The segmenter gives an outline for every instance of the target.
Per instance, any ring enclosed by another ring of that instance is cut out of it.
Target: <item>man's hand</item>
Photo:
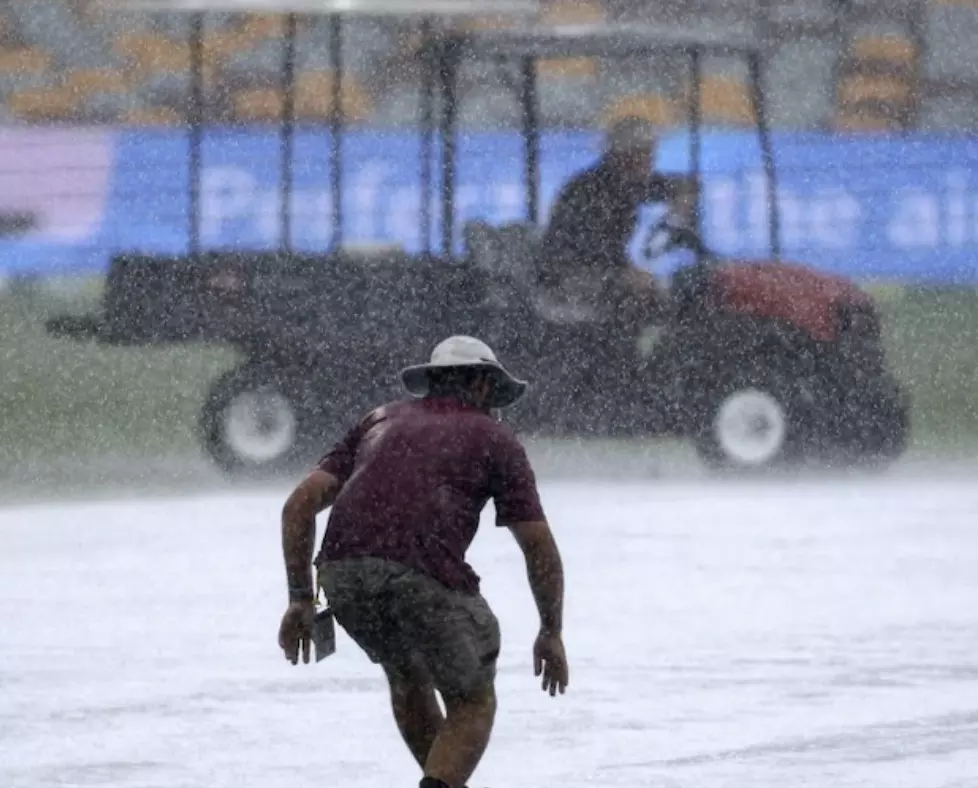
[[[569,682],[569,672],[563,643],[560,635],[541,629],[533,646],[534,664],[534,675],[542,677],[542,689],[554,697],[558,690],[563,695]]]
[[[299,651],[301,646],[303,662],[309,664],[313,624],[315,616],[315,606],[313,601],[299,601],[290,603],[282,619],[279,631],[278,642],[288,660],[294,665],[298,664]]]
[[[320,469],[313,471],[296,487],[287,500],[282,510],[282,546],[288,584],[291,602],[282,620],[279,632],[279,644],[292,664],[297,664],[300,645],[305,663],[309,663],[312,632],[315,611],[312,572],[313,547],[316,531],[316,515],[332,503],[341,486],[338,478]]]
[[[560,636],[563,608],[563,571],[561,557],[547,521],[540,520],[512,524],[510,529],[524,554],[530,586],[540,615],[541,628],[533,647],[534,675],[543,677],[542,688],[553,696],[558,690],[563,694],[568,683],[568,672],[564,647]]]

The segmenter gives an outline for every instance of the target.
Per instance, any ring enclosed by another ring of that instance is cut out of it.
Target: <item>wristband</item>
[[[288,592],[290,602],[307,601],[313,601],[315,597],[314,591],[311,586],[305,585],[297,586],[289,585]]]

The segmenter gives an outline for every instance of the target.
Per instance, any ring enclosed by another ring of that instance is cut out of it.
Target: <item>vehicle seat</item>
[[[513,296],[512,288],[517,290],[521,298],[529,302],[540,317],[548,322],[565,323],[598,322],[600,294],[582,283],[565,282],[559,290],[546,288],[539,284],[537,274],[540,251],[540,239],[535,226],[519,223],[513,223],[496,228],[483,221],[467,222],[463,230],[467,253],[474,264],[489,273],[497,285],[494,296],[503,303],[508,303],[507,296]]]
[[[495,275],[500,273],[501,239],[495,228],[486,222],[479,220],[474,220],[466,223],[463,227],[462,233],[466,258],[479,269]]]

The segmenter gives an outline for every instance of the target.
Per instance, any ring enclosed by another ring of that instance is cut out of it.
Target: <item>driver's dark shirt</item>
[[[565,275],[589,271],[600,276],[630,266],[627,248],[638,222],[639,208],[643,203],[666,201],[672,191],[670,178],[653,173],[644,181],[626,176],[610,160],[604,159],[572,178],[562,189],[554,202],[548,227],[544,235],[540,273],[543,284],[557,286]]]

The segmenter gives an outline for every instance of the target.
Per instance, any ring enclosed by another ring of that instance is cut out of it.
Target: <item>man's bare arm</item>
[[[548,524],[542,521],[515,524],[509,527],[525,556],[528,578],[540,617],[542,630],[558,636],[562,630],[564,583],[562,560],[555,540]]]
[[[315,595],[312,573],[312,562],[316,530],[316,516],[331,505],[340,489],[340,483],[333,475],[321,470],[314,470],[296,487],[287,500],[282,510],[282,546],[287,576],[290,601],[312,600]]]

